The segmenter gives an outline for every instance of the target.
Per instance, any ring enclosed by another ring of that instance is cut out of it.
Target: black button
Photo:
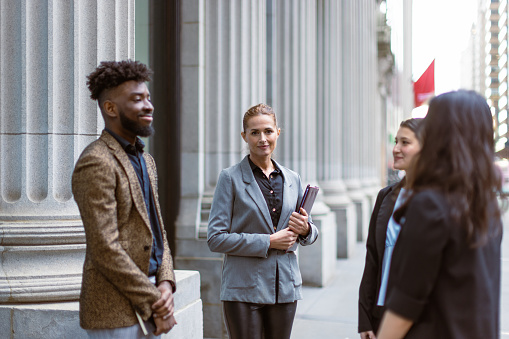
[[[150,249],[150,246],[144,246],[144,250],[147,251]]]
[[[136,155],[136,147],[131,144],[130,144],[128,145],[127,145],[125,149],[127,153],[128,153],[132,155]]]

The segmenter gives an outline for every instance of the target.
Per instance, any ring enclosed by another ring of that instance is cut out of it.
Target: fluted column
[[[370,204],[370,211],[374,206],[377,194],[383,184],[381,180],[382,174],[381,166],[385,161],[383,148],[385,147],[386,141],[382,136],[382,121],[381,98],[378,86],[379,80],[377,66],[378,61],[377,26],[377,16],[379,12],[377,3],[369,0],[366,4],[367,23],[366,42],[365,52],[366,50],[368,68],[367,77],[367,90],[368,94],[367,108],[368,120],[372,122],[368,125],[369,139],[366,180],[366,191]]]
[[[380,123],[378,131],[381,143],[378,149],[381,159],[380,177],[381,177],[380,183],[383,186],[387,184],[389,180],[388,172],[389,164],[393,162],[388,160],[392,157],[388,141],[389,136],[393,131],[389,128],[393,119],[388,118],[394,114],[392,108],[388,108],[393,89],[393,78],[394,56],[391,51],[391,29],[387,24],[386,13],[380,12],[377,13],[377,35],[376,39],[377,45],[377,60],[374,66],[377,70],[378,79],[377,83],[377,87],[379,95]]]
[[[0,304],[18,303],[35,304],[42,310],[46,302],[76,301],[79,297],[85,246],[85,238],[78,210],[72,197],[71,179],[74,163],[84,147],[98,136],[103,124],[96,105],[89,97],[85,76],[92,71],[100,60],[134,57],[134,0],[89,2],[60,0],[32,1],[5,0],[0,2],[0,242]],[[59,326],[55,326],[54,333],[58,333]],[[10,323],[11,318],[0,321]],[[111,12],[117,20],[111,20]],[[23,319],[29,323],[35,320]]]
[[[341,17],[342,10],[340,2],[331,0],[319,0],[317,4],[317,35],[318,39],[317,48],[317,144],[317,178],[323,193],[323,200],[335,215],[337,227],[336,250],[338,257],[344,258],[352,254],[356,241],[356,222],[355,207],[348,194],[342,176],[342,106],[343,102],[342,83],[342,52],[343,48]]]
[[[227,336],[223,324],[221,303],[219,299],[221,279],[222,255],[210,252],[206,243],[207,225],[213,194],[220,171],[240,161],[247,150],[241,137],[243,114],[248,108],[265,100],[266,67],[265,62],[266,33],[265,28],[265,1],[196,0],[182,2],[181,72],[182,78],[182,156],[180,212],[177,221],[177,249],[176,266],[180,269],[198,269],[201,273],[204,320],[204,336],[208,338],[222,338]]]
[[[214,190],[220,171],[240,161],[243,148],[247,152],[247,147],[241,137],[243,115],[248,108],[265,100],[265,6],[260,2],[245,1],[207,1],[205,7],[206,12],[205,25],[206,38],[205,51],[206,69],[204,83],[206,89],[204,99],[206,109],[204,111],[206,124],[205,129],[205,191],[210,192]]]
[[[357,35],[356,40],[356,55],[358,75],[355,89],[356,93],[356,101],[359,108],[359,116],[357,128],[358,131],[369,131],[368,117],[369,113],[367,110],[369,99],[372,93],[369,93],[368,72],[369,71],[367,43],[367,30],[369,26],[369,15],[366,11],[366,0],[360,0],[356,2],[356,10],[355,14],[356,20],[356,31]],[[370,140],[372,136],[368,134],[359,139],[360,152],[358,161],[360,169],[359,178],[361,186],[365,188],[367,178]]]
[[[357,42],[355,12],[355,2],[347,1],[342,1],[342,21],[343,25],[342,30],[343,35],[342,64],[343,75],[342,92],[342,106],[343,110],[342,119],[342,150],[343,164],[342,172],[343,178],[347,187],[350,191],[360,186],[359,179],[359,175],[360,167],[358,163],[359,143],[352,141],[357,140],[357,128],[359,117],[359,108],[355,99],[357,80],[358,75],[355,70],[356,60],[355,48]]]
[[[317,110],[317,52],[317,15],[318,6],[316,0],[272,1],[272,10],[275,17],[272,36],[274,48],[270,81],[272,104],[278,117],[281,130],[275,157],[281,164],[297,172],[301,175],[303,185],[318,183],[317,171],[318,167],[318,146],[317,139],[319,114]],[[314,285],[323,285],[331,278],[334,272],[336,252],[336,233],[335,216],[323,202],[321,193],[313,208],[312,216],[321,233],[317,242],[312,246],[300,248],[299,260],[304,283]]]
[[[361,86],[359,89],[359,96],[363,98],[359,101],[361,118],[359,128],[363,132],[363,136],[360,140],[362,150],[360,159],[361,165],[360,181],[362,189],[367,199],[366,211],[364,214],[365,221],[362,226],[358,235],[358,240],[363,240],[367,237],[368,227],[368,219],[374,204],[378,192],[380,188],[379,174],[377,171],[380,167],[381,162],[380,153],[377,149],[383,142],[379,139],[378,126],[380,126],[379,108],[375,106],[378,95],[376,84],[377,80],[376,76],[377,74],[376,70],[373,66],[377,59],[376,51],[377,47],[376,38],[376,26],[375,28],[377,8],[375,1],[363,0],[358,2],[359,6],[358,11],[358,15],[361,20],[359,24],[359,49],[362,63],[360,79],[361,79]]]
[[[304,181],[316,180],[316,152],[314,152],[316,145],[316,46],[316,1],[305,0],[289,1],[291,0],[273,1],[274,11],[276,18],[273,36],[275,49],[274,55],[273,70],[271,81],[273,85],[272,104],[279,118],[279,123],[282,130],[275,156],[284,165],[298,172]]]
[[[342,1],[343,33],[343,123],[342,129],[343,133],[342,145],[343,149],[343,177],[350,197],[355,204],[357,224],[357,240],[361,241],[365,238],[370,212],[369,201],[365,193],[363,183],[366,171],[367,151],[369,143],[365,140],[371,138],[367,135],[365,126],[373,123],[367,120],[366,105],[365,101],[368,94],[364,87],[366,85],[364,81],[367,67],[363,38],[363,30],[366,23],[366,15],[363,11],[364,0],[359,1]]]

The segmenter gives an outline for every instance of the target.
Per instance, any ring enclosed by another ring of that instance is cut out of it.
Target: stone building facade
[[[85,77],[103,60],[135,59],[135,0],[79,1],[55,0],[35,1],[1,0],[0,5],[0,282],[0,337],[19,338],[87,338],[86,333],[79,327],[78,305],[85,248],[85,237],[78,210],[71,192],[71,177],[74,165],[84,147],[97,138],[104,126],[96,104],[90,99]],[[178,292],[175,303],[179,326],[164,338],[203,338],[202,309],[199,288],[199,272],[177,271]]]
[[[74,164],[83,148],[98,136],[103,128],[102,120],[85,86],[85,77],[102,60],[138,58],[137,44],[146,46],[146,61],[155,72],[150,88],[155,108],[155,135],[147,142],[158,163],[160,196],[167,231],[178,271],[177,318],[179,325],[167,338],[226,338],[219,295],[222,256],[209,251],[206,242],[207,220],[216,183],[220,170],[240,161],[248,152],[241,138],[243,112],[262,101],[274,107],[282,130],[275,156],[280,163],[298,172],[305,184],[319,185],[321,192],[313,209],[313,218],[320,232],[317,244],[299,250],[299,260],[305,285],[324,286],[334,276],[335,259],[351,256],[357,242],[365,240],[372,206],[378,190],[383,184],[386,152],[386,132],[391,96],[386,85],[391,83],[391,54],[387,35],[380,44],[380,0],[193,0],[143,1],[139,0],[71,1],[57,0],[33,1],[1,0],[0,7],[0,333],[11,333],[16,338],[47,337],[82,337],[84,333],[77,324],[77,307],[85,242],[79,214],[71,195],[70,178]],[[147,13],[145,27],[137,22],[142,13]]]
[[[240,136],[243,112],[262,101],[274,107],[282,131],[277,146],[275,157],[280,163],[298,172],[304,182],[320,186],[321,193],[312,213],[320,232],[317,244],[299,250],[299,260],[305,285],[323,286],[333,277],[336,258],[351,255],[356,243],[366,238],[369,215],[377,193],[382,184],[382,153],[385,137],[381,128],[383,120],[379,76],[377,35],[378,1],[370,0],[349,1],[321,0],[211,1],[198,0],[181,2],[181,106],[180,205],[176,222],[176,264],[179,268],[199,270],[202,278],[202,296],[204,303],[204,336],[208,338],[226,338],[219,294],[221,279],[222,255],[210,252],[206,243],[207,220],[219,171],[240,161],[247,151]]]

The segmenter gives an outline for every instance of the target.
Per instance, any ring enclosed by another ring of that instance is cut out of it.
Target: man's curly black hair
[[[99,100],[100,97],[104,90],[114,88],[127,81],[133,80],[139,82],[151,81],[150,76],[154,73],[146,65],[137,61],[125,60],[123,61],[104,61],[91,73],[87,77],[87,85],[91,93],[90,97],[94,100]]]

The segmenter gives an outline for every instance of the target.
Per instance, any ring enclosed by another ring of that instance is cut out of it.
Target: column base
[[[347,182],[348,195],[353,202],[354,203],[357,222],[356,231],[357,229],[357,235],[356,239],[358,242],[362,242],[366,241],[369,227],[369,223],[370,217],[372,211],[369,202],[369,200],[364,189],[361,184],[361,181],[353,181]]]
[[[0,332],[6,337],[13,339],[19,339],[60,338],[87,339],[88,335],[79,325],[79,302],[64,302],[62,303],[20,304],[0,305]]]
[[[62,302],[60,303],[16,304],[0,305],[0,332],[2,336],[14,339],[63,338],[88,339],[87,333],[79,326],[79,302]],[[178,291],[175,295],[175,314],[178,324],[170,333],[162,336],[163,339],[186,339],[203,338],[202,304],[199,292],[200,280],[198,272],[188,271],[176,271]]]
[[[205,192],[200,198],[194,197],[181,198],[179,217],[177,224],[177,234],[176,245],[178,255],[174,259],[176,268],[183,269],[195,270],[200,272],[201,282],[201,295],[203,302],[203,335],[207,338],[226,338],[227,334],[223,318],[222,305],[220,299],[220,291],[222,271],[223,254],[211,252],[206,243],[207,236],[208,220],[213,196],[213,192]],[[199,221],[195,220],[197,211],[199,216]]]
[[[380,190],[384,186],[381,186],[381,180],[378,178],[373,177],[367,179],[363,182],[364,184],[364,191],[368,199],[368,201],[371,211],[373,210],[377,195]]]
[[[66,219],[58,217],[54,218],[16,217],[0,216],[0,229],[2,246],[0,248],[0,303],[30,303],[41,302],[45,303],[71,301],[78,300],[80,293],[82,271],[85,254],[85,235],[81,220],[72,218]]]
[[[337,258],[349,258],[355,253],[357,234],[357,218],[355,206],[350,198],[342,181],[338,181],[334,182],[324,182],[319,185],[323,188],[324,196],[324,201],[335,215],[337,228],[336,232],[337,236],[336,245],[337,243],[337,251],[336,249]]]
[[[357,241],[357,214],[356,205],[348,198],[349,202],[341,205],[329,205],[329,206],[336,217],[337,231],[337,251],[336,249],[337,258],[349,258],[354,255]]]
[[[336,254],[337,246],[336,242],[337,238],[336,217],[327,206],[322,202],[315,202],[312,212],[313,222],[319,230],[319,236],[315,243],[309,246],[299,246],[298,253],[299,265],[304,285],[315,286],[321,287],[325,285],[333,278],[335,271]]]
[[[222,254],[215,257],[175,257],[175,264],[179,269],[184,268],[200,271],[201,283],[201,294],[203,302],[203,334],[205,338],[227,338],[227,333],[224,323],[222,307],[220,299],[221,273],[222,271]],[[195,246],[199,245],[197,240]],[[190,242],[194,240],[189,240],[185,242]],[[200,241],[204,245],[205,243]]]

